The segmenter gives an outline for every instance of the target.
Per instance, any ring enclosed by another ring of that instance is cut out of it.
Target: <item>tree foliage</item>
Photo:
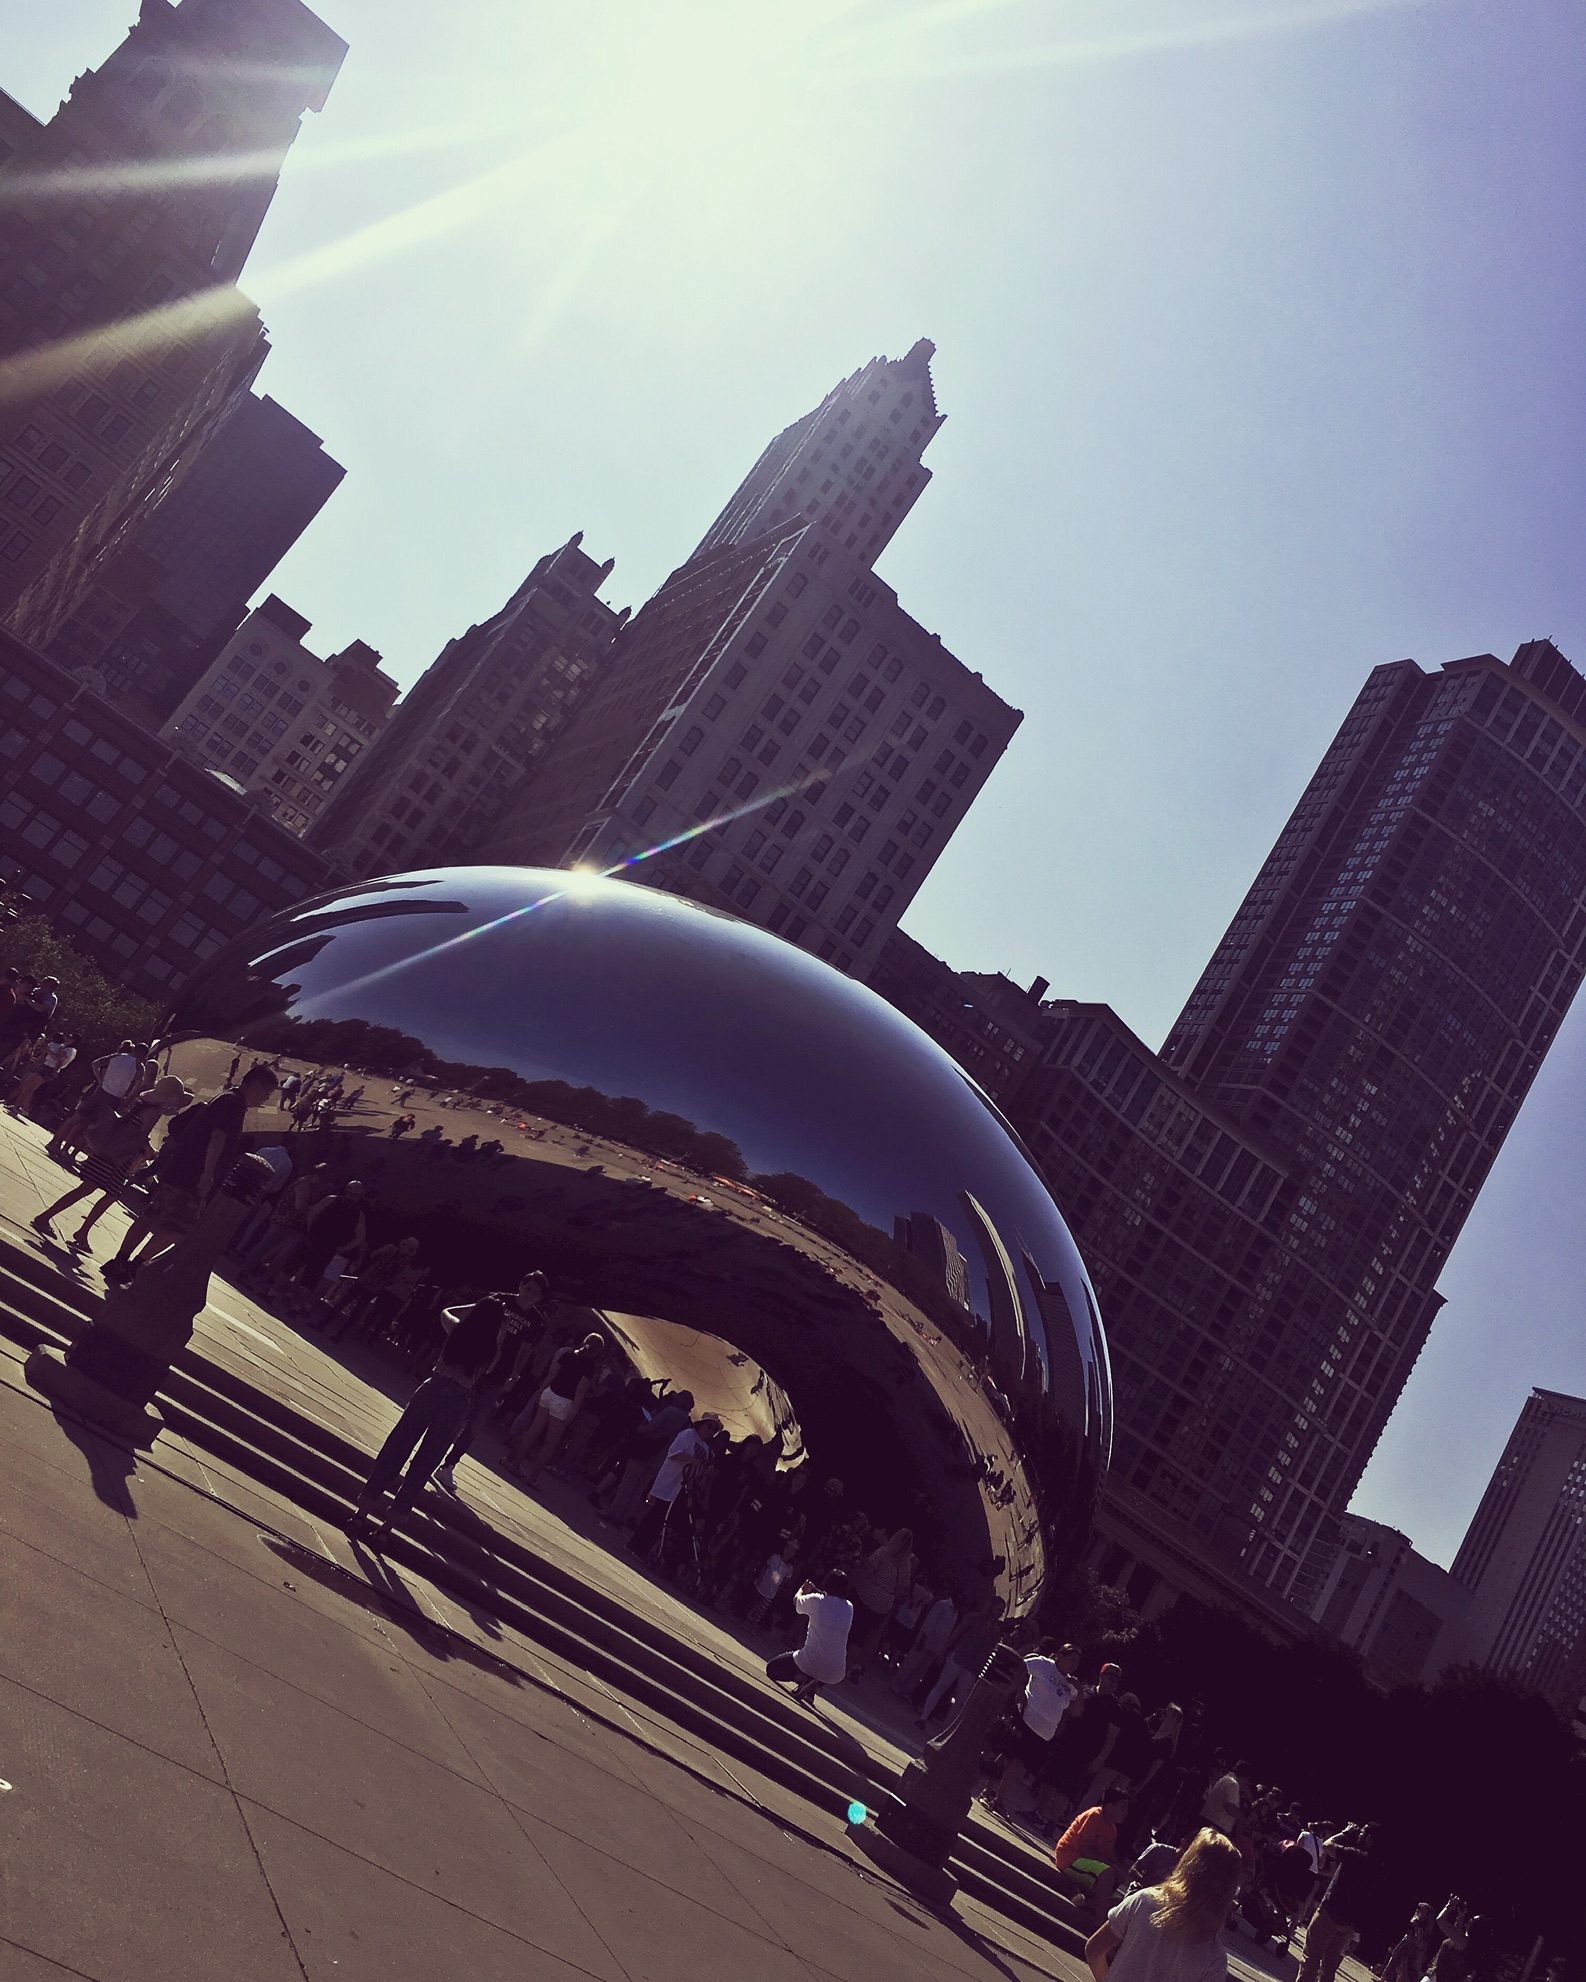
[[[1208,1779],[1217,1762],[1246,1761],[1254,1778],[1279,1785],[1309,1820],[1376,1822],[1384,1883],[1378,1916],[1365,1924],[1364,1952],[1377,1955],[1402,1929],[1415,1902],[1460,1893],[1485,1919],[1476,1947],[1476,1973],[1488,1972],[1501,1951],[1525,1952],[1541,1933],[1550,1952],[1586,1957],[1575,1884],[1586,1856],[1586,1761],[1571,1731],[1542,1697],[1509,1679],[1469,1667],[1449,1669],[1434,1684],[1384,1691],[1370,1681],[1357,1655],[1331,1642],[1281,1645],[1233,1617],[1183,1600],[1142,1629],[1123,1657],[1127,1685],[1152,1704],[1177,1699],[1190,1716],[1181,1758]]]
[[[79,1057],[83,1065],[113,1050],[125,1037],[148,1043],[154,1036],[160,1016],[155,1005],[128,995],[56,933],[42,915],[13,895],[0,895],[0,966],[14,966],[39,977],[52,975],[60,981],[56,1026],[62,1031],[81,1034]]]

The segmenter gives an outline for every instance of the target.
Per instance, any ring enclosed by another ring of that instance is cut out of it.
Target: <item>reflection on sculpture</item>
[[[877,996],[764,931],[632,883],[532,870],[477,868],[413,874],[359,887],[280,916],[222,952],[188,982],[173,1027],[445,1084],[608,1139],[588,1171],[550,1160],[508,1115],[506,1158],[454,1216],[473,1244],[529,1252],[578,1300],[707,1331],[735,1344],[784,1389],[817,1462],[847,1478],[873,1516],[933,1528],[972,1580],[993,1577],[1018,1612],[1082,1545],[1110,1441],[1110,1383],[1095,1300],[1068,1232],[1016,1137],[955,1063]],[[382,1189],[420,1205],[439,1183],[419,1151],[389,1149]]]

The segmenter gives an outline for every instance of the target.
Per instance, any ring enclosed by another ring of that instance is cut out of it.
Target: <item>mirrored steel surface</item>
[[[470,867],[399,876],[319,899],[261,926],[204,965],[181,994],[174,1026],[375,1072],[423,1071],[443,1086],[512,1103],[488,1190],[456,1200],[457,1234],[515,1242],[578,1300],[706,1329],[738,1344],[787,1390],[818,1473],[838,1475],[875,1522],[909,1521],[970,1590],[994,1578],[1016,1611],[1030,1607],[1047,1577],[1082,1547],[1109,1447],[1111,1404],[1104,1340],[1091,1287],[1066,1226],[1021,1145],[986,1097],[946,1054],[876,995],[764,931],[634,883],[536,870]],[[376,1188],[453,1193],[456,1170],[381,1144],[392,1171]],[[601,1131],[585,1162],[553,1161],[534,1125],[550,1118]]]

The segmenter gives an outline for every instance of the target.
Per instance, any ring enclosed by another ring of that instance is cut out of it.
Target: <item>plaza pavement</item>
[[[724,1977],[1078,1979],[1081,1963],[962,1896],[954,1923],[938,1919],[855,1857],[838,1820],[411,1573],[386,1567],[269,1490],[168,1433],[143,1457],[53,1413],[21,1381],[21,1350],[0,1341],[0,1778],[0,1978],[81,1975],[99,1982],[273,1978]],[[338,1360],[219,1283],[199,1327],[203,1349],[372,1450],[399,1408],[373,1358]],[[492,1521],[763,1681],[756,1654],[602,1547],[583,1499],[564,1487],[538,1504],[471,1460],[459,1470],[464,1495]],[[12,1243],[32,1243],[25,1220],[65,1187],[37,1129],[0,1117],[0,1228]],[[826,1708],[872,1751],[901,1766],[909,1749],[861,1699]],[[114,1211],[95,1230],[105,1258],[124,1226]],[[1292,1962],[1250,1972],[1293,1975]]]

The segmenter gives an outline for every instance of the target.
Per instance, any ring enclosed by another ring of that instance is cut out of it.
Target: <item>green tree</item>
[[[114,1049],[124,1037],[146,1042],[154,1038],[161,1013],[151,1002],[130,996],[56,934],[43,915],[9,891],[0,894],[0,966],[14,966],[38,977],[53,976],[59,980],[58,1028],[81,1035],[79,1058],[84,1064]]]

